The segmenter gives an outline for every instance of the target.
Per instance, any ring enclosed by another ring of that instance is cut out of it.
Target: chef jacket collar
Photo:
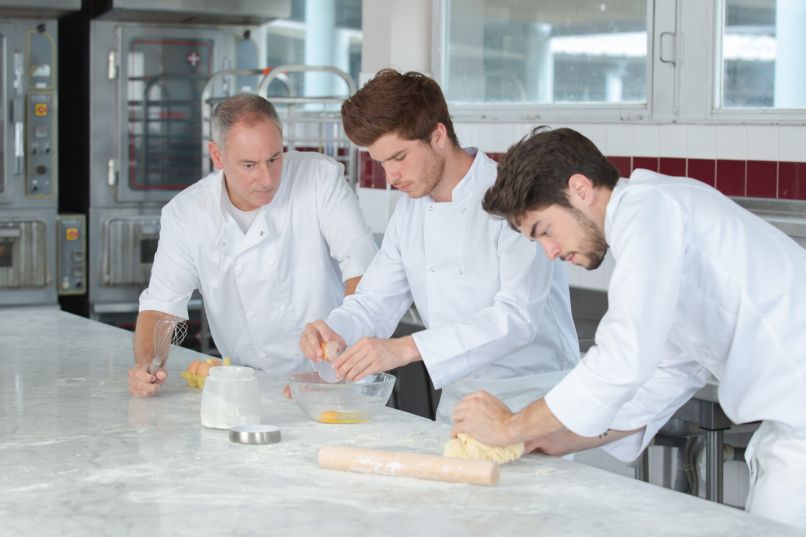
[[[620,178],[613,190],[609,199],[605,210],[604,235],[605,240],[608,244],[610,243],[609,236],[612,232],[612,222],[623,194],[624,190],[628,184],[629,180],[628,178]]]
[[[483,158],[483,153],[475,147],[462,148],[467,154],[474,157],[473,162],[465,175],[454,188],[452,192],[452,201],[442,203],[459,203],[465,201],[465,198],[474,193],[474,189],[470,186],[476,178],[481,175],[477,172],[481,165]],[[430,201],[434,201],[429,194],[428,197]]]

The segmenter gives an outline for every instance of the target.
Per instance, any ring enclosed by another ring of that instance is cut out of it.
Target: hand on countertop
[[[323,320],[318,320],[307,324],[300,338],[300,348],[305,356],[309,359],[315,361],[321,361],[326,359],[322,347],[323,342],[337,341],[338,345],[338,349],[343,350],[346,346],[346,344],[341,336],[330,328]]]
[[[401,338],[389,339],[370,338],[366,337],[361,339],[355,344],[348,348],[344,352],[332,365],[340,377],[350,381],[355,381],[371,374],[388,371],[420,359],[419,351],[410,335]]]
[[[164,381],[167,379],[167,372],[163,369],[159,369],[154,375],[147,372],[148,363],[137,364],[129,370],[128,379],[129,392],[133,395],[139,397],[146,397],[155,395]]]

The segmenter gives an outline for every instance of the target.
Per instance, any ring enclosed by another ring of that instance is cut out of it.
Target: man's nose
[[[386,179],[388,183],[392,184],[400,180],[401,176],[399,169],[389,164],[384,164],[384,170],[386,175]]]
[[[272,186],[274,183],[274,179],[272,170],[269,165],[263,165],[260,170],[260,175],[259,179],[262,186]]]
[[[553,260],[557,258],[560,254],[560,250],[559,246],[555,243],[551,241],[545,240],[541,240],[540,242],[548,259]]]

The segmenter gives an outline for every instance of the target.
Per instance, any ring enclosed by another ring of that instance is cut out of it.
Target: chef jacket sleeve
[[[327,317],[326,323],[343,338],[349,346],[362,337],[374,337],[387,338],[391,336],[400,320],[413,301],[402,260],[399,239],[399,214],[405,211],[396,210],[388,223],[380,250],[372,261],[361,280],[355,294],[345,297],[343,304]]]
[[[683,350],[670,343],[654,375],[640,387],[635,396],[620,408],[609,428],[620,430],[631,430],[644,428],[643,431],[603,446],[603,449],[622,461],[633,461],[647,447],[655,435],[681,406],[685,404],[712,376],[702,364],[688,358]]]
[[[546,395],[546,402],[553,413],[569,430],[582,436],[595,436],[610,427],[621,406],[634,397],[642,385],[655,375],[675,315],[687,242],[684,211],[675,201],[661,191],[650,187],[637,186],[609,204],[605,232],[616,262],[608,292],[609,307],[596,332],[594,345],[574,369]]]
[[[536,326],[548,299],[555,270],[555,263],[547,259],[534,244],[515,231],[502,221],[498,242],[500,288],[494,297],[492,303],[467,320],[431,327],[412,336],[427,368],[434,385],[438,389],[475,372],[531,342],[541,327]]]
[[[152,267],[149,285],[140,295],[139,304],[139,311],[154,310],[174,315],[183,319],[189,319],[187,304],[194,290],[199,287],[198,271],[189,248],[194,240],[189,236],[187,224],[180,216],[175,203],[169,203],[162,210],[159,242]]]
[[[331,256],[339,265],[343,281],[363,275],[378,250],[370,229],[364,219],[355,194],[350,188],[343,175],[343,166],[339,163],[328,163],[323,169],[323,176],[316,179],[316,200],[321,232],[327,242]]]

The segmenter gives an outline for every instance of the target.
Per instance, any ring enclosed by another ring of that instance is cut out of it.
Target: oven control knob
[[[40,175],[45,175],[47,172],[47,167],[44,165],[38,165],[36,168],[36,173]]]

